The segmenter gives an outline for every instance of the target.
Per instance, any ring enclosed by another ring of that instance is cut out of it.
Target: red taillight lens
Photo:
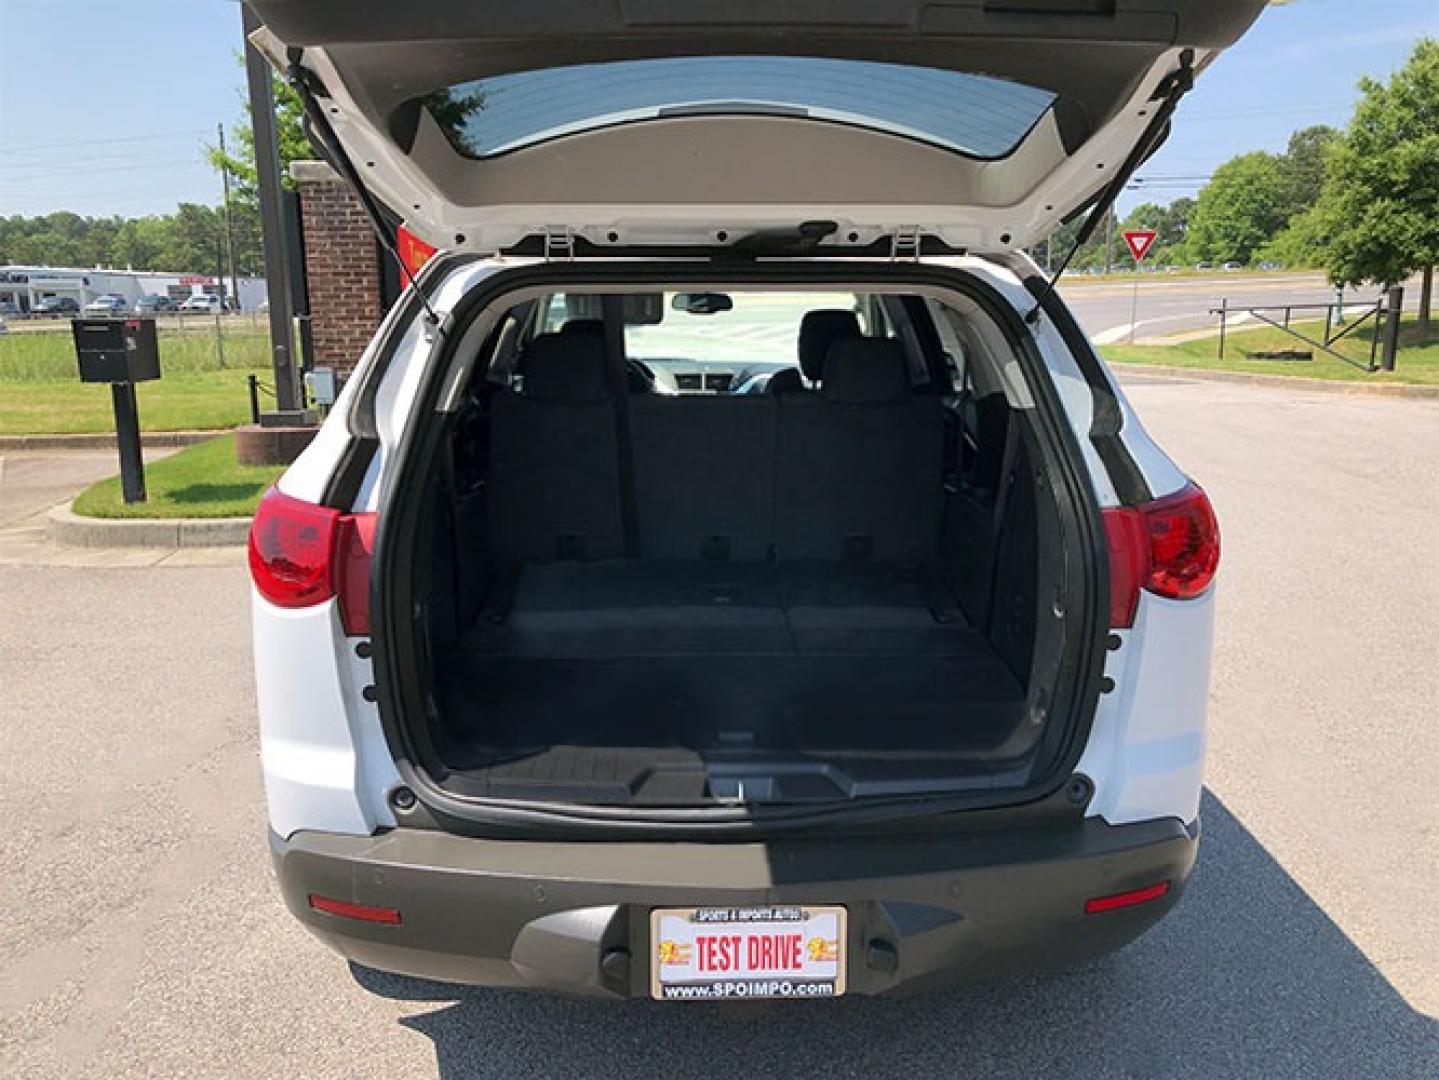
[[[1119,629],[1133,624],[1140,588],[1168,598],[1182,599],[1196,596],[1209,586],[1217,569],[1220,552],[1219,526],[1206,494],[1192,482],[1178,492],[1138,507],[1122,507],[1103,511],[1110,558],[1110,625]]]
[[[403,226],[399,226],[396,235],[396,245],[399,256],[411,277],[417,276],[426,263],[437,253],[437,248],[420,239]]]
[[[331,571],[340,513],[336,510],[289,497],[273,487],[260,502],[251,525],[248,546],[252,578],[263,596],[276,605],[295,608],[321,603],[334,594]]]
[[[377,515],[372,513],[342,516],[338,545],[337,588],[343,625],[348,636],[367,635],[370,631],[370,572]]]
[[[1170,889],[1170,883],[1166,881],[1134,890],[1090,899],[1086,901],[1084,910],[1088,915],[1134,906],[1155,900],[1167,894]]]
[[[325,913],[362,921],[394,925],[402,923],[401,913],[396,909],[378,907],[333,899],[316,894],[308,894],[308,903],[311,908]]]
[[[347,514],[288,496],[272,488],[259,504],[250,529],[248,548],[252,578],[261,595],[278,606],[294,608],[313,606],[338,595],[343,626],[347,634],[357,635],[369,633],[369,578],[376,514]]]

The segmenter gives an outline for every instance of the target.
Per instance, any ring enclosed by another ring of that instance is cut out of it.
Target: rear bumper
[[[890,839],[814,840],[764,844],[638,843],[549,843],[481,840],[401,828],[369,838],[301,831],[285,841],[271,834],[272,851],[286,905],[312,932],[350,959],[368,967],[428,979],[614,997],[645,996],[649,986],[649,912],[652,907],[843,904],[849,909],[848,993],[868,994],[951,985],[1071,965],[1123,946],[1156,922],[1175,905],[1194,863],[1199,828],[1168,819],[1118,826],[1091,819],[1079,826]],[[311,909],[309,894],[401,912],[399,925],[363,922]],[[1166,896],[1138,906],[1086,916],[1084,901],[1162,882],[1171,883]]]

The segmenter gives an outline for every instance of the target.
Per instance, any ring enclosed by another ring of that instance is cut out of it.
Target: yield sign
[[[1142,260],[1151,249],[1157,237],[1156,230],[1135,230],[1123,232],[1123,238],[1136,263]]]

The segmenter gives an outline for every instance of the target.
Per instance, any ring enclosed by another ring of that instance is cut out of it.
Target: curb
[[[111,547],[167,549],[236,546],[246,544],[250,523],[250,518],[184,519],[104,519],[81,516],[73,513],[72,504],[68,503],[49,510],[46,521],[46,538],[64,546],[95,548]]]
[[[0,435],[0,451],[75,449],[107,449],[116,447],[116,436],[112,433]],[[142,433],[141,441],[144,448],[168,448],[194,445],[227,434],[225,430]]]
[[[1355,396],[1393,397],[1426,400],[1439,400],[1439,386],[1395,383],[1372,384],[1316,379],[1300,376],[1271,375],[1255,373],[1219,371],[1127,362],[1108,363],[1109,370],[1122,379],[1126,373],[1168,378],[1230,383]]]

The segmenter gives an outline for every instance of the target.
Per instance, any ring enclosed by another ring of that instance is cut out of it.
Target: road
[[[1439,504],[1439,406],[1425,402],[1323,395],[1134,376],[1130,394],[1152,429],[1209,489],[1223,519],[1225,546],[1202,853],[1194,884],[1174,914],[1134,946],[1083,971],[916,999],[725,1007],[586,1003],[353,975],[283,912],[269,871],[256,755],[243,556],[230,552],[216,566],[54,567],[32,546],[25,565],[0,566],[0,664],[5,752],[0,758],[0,912],[0,1077],[170,1076],[715,1077],[1422,1077],[1439,1061],[1439,834],[1437,830],[1439,585],[1431,555]]]
[[[1227,299],[1229,306],[1333,303],[1336,294],[1320,275],[1307,274],[1243,275],[1235,274],[1203,279],[1140,275],[1139,298],[1135,321],[1137,339],[1160,337],[1217,326],[1216,320],[1208,311]],[[1060,291],[1086,332],[1100,344],[1128,341],[1133,293],[1132,281],[1091,283],[1080,277],[1073,278],[1062,277]],[[1357,310],[1377,299],[1379,289],[1371,287],[1345,291],[1346,306],[1352,302]],[[1405,302],[1406,310],[1417,307],[1418,288],[1407,288]],[[1313,312],[1310,317],[1323,318],[1323,312]]]

